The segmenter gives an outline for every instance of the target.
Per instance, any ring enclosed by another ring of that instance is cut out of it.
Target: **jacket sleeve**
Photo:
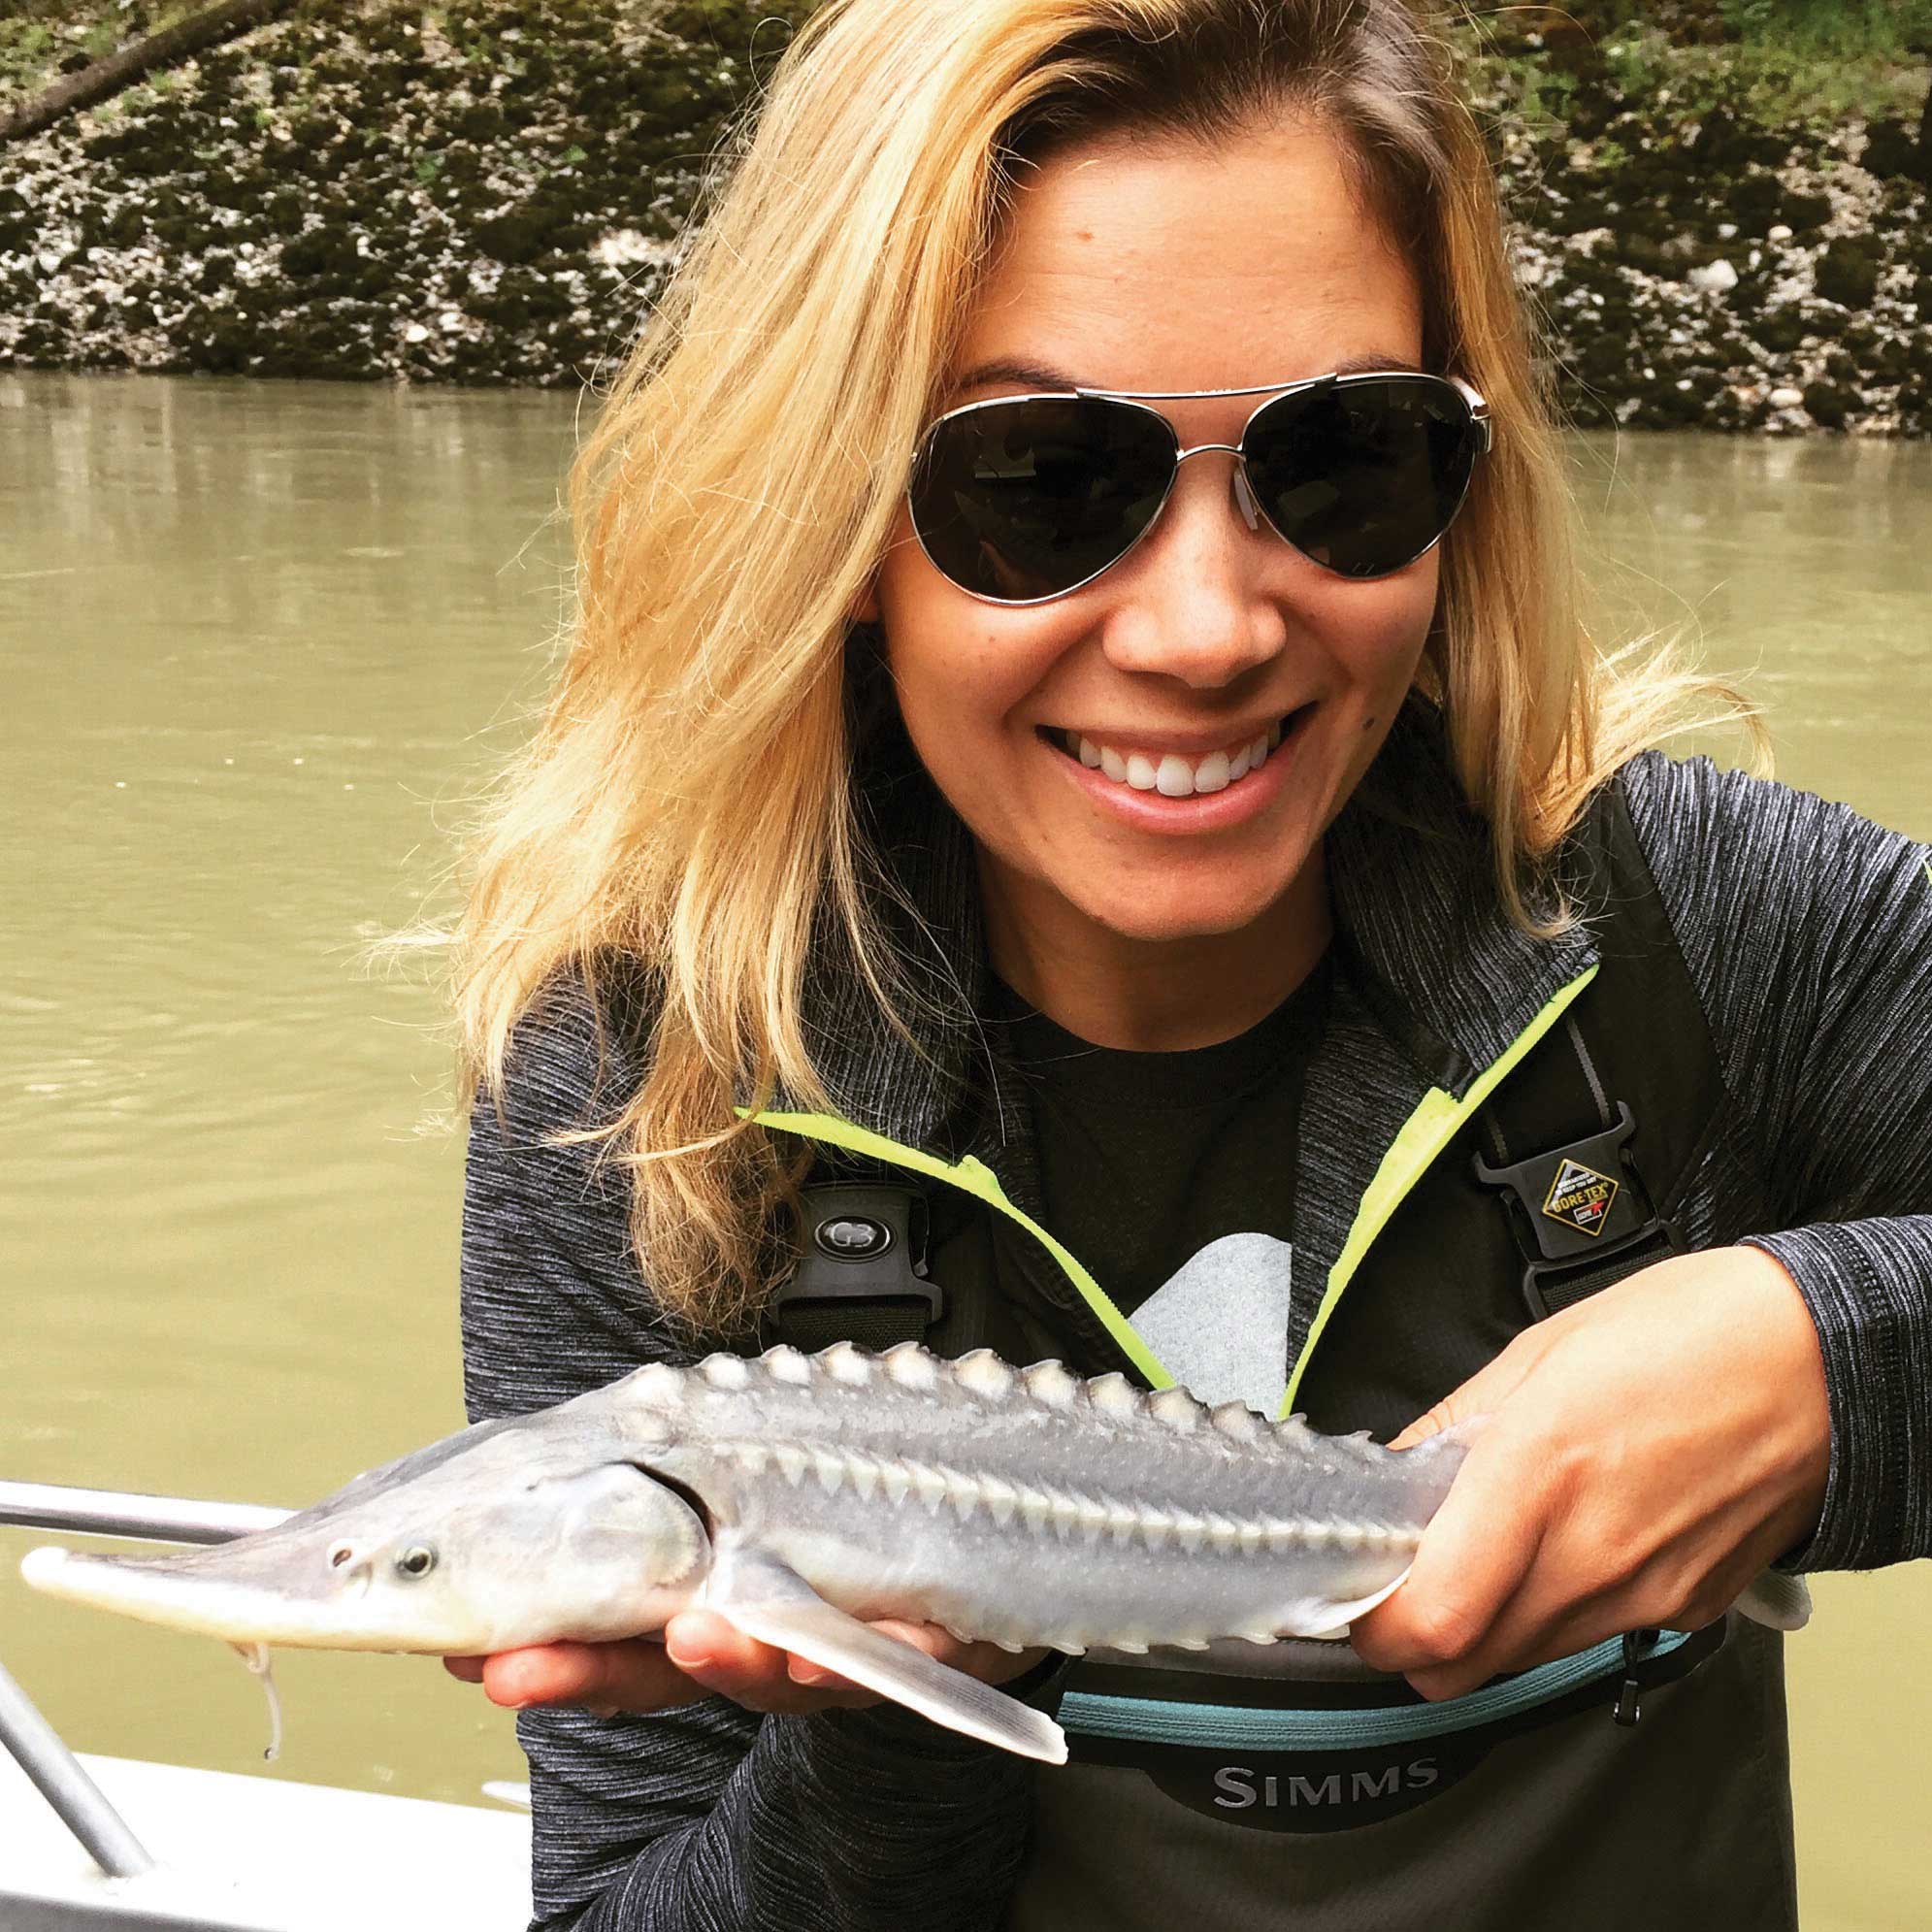
[[[573,1709],[531,1710],[518,1717],[518,1735],[530,1763],[534,1813],[533,1891],[538,1926],[665,1932],[876,1932],[993,1926],[1016,1877],[1031,1809],[1031,1765],[889,1706],[790,1718],[761,1718],[720,1697],[652,1716],[598,1719]],[[502,1106],[478,1097],[471,1125],[462,1242],[462,1315],[467,1401],[473,1421],[529,1411],[606,1384],[644,1361],[693,1359],[654,1306],[630,1251],[628,1185],[619,1168],[600,1169],[590,1149],[547,1146],[550,1132],[611,1114],[638,1075],[618,1041],[600,1079],[598,1033],[582,998],[552,1001],[519,1030]]]
[[[1784,1263],[1805,1297],[1822,1347],[1832,1428],[1830,1471],[1821,1518],[1810,1542],[1787,1562],[1802,1569],[1872,1567],[1932,1554],[1932,860],[1924,847],[1808,793],[1652,752],[1626,768],[1624,782],[1634,823],[1710,1024],[1745,1151],[1775,1208],[1775,1227],[1748,1238]]]

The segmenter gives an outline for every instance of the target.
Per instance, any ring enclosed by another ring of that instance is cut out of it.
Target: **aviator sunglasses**
[[[1263,517],[1284,540],[1324,570],[1357,580],[1388,575],[1419,558],[1442,539],[1464,500],[1477,459],[1491,447],[1491,422],[1484,400],[1461,379],[1418,373],[1329,374],[1286,385],[1181,392],[1124,392],[1088,389],[1003,397],[961,406],[929,424],[916,452],[906,498],[914,532],[929,561],[955,585],[981,601],[1012,606],[1042,603],[1081,589],[1125,558],[1155,524],[1186,458],[1213,449],[1233,453],[1235,497],[1250,530]],[[1264,394],[1235,443],[1183,446],[1172,422],[1151,401]]]

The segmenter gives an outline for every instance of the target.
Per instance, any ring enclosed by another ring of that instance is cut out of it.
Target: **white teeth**
[[[1181,798],[1192,796],[1195,789],[1194,772],[1187,761],[1177,755],[1167,754],[1161,759],[1156,775],[1156,783],[1162,796]]]
[[[1196,763],[1177,753],[1159,754],[1124,753],[1073,731],[1059,734],[1060,742],[1085,769],[1100,770],[1108,778],[1142,792],[1158,790],[1162,796],[1179,799],[1221,791],[1262,766],[1284,737],[1284,725],[1278,720],[1269,730],[1230,752],[1214,751]]]

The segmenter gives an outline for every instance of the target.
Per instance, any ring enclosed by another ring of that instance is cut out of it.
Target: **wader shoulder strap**
[[[1497,1094],[1480,1116],[1484,1148],[1472,1160],[1477,1180],[1497,1194],[1523,1265],[1522,1290],[1531,1319],[1543,1320],[1685,1247],[1669,1214],[1706,1142],[1722,1097],[1721,1075],[1709,1030],[1629,818],[1620,783],[1599,792],[1582,835],[1588,876],[1581,910],[1595,930],[1602,965],[1588,994],[1565,1014],[1565,1023]]]
[[[1082,1356],[1060,1326],[1058,1306],[1035,1317],[1012,1295],[1000,1241],[1017,1233],[1008,1216],[988,1214],[978,1190],[923,1178],[917,1169],[848,1147],[820,1141],[802,1197],[801,1261],[792,1277],[778,1288],[760,1326],[761,1345],[784,1342],[809,1353],[843,1339],[876,1352],[911,1339],[946,1357],[988,1346],[1015,1361]],[[999,1107],[982,1099],[986,1111],[966,1123],[948,1158],[997,1167],[995,1190],[1010,1200],[1031,1201],[1030,1143],[1007,1135]],[[1107,1332],[1064,1281],[1076,1308],[1098,1330],[1098,1348],[1109,1348]],[[1037,1243],[1021,1234],[1022,1261],[1036,1260]],[[988,1034],[999,1034],[999,1021],[986,1021]]]
[[[925,1193],[900,1175],[890,1178],[853,1178],[808,1184],[802,1188],[801,1263],[777,1290],[762,1326],[764,1342],[785,1342],[809,1354],[843,1339],[876,1352],[906,1340],[924,1341],[945,1313],[944,1292],[928,1274],[929,1209]]]

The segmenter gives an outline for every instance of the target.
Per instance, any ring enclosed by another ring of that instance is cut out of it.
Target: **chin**
[[[1148,890],[1147,882],[1137,882],[1102,899],[1088,891],[1068,895],[1093,921],[1123,936],[1144,942],[1175,941],[1223,935],[1242,931],[1259,919],[1286,889],[1280,881],[1264,890],[1231,888],[1219,892],[1204,892],[1184,879],[1175,879],[1171,891]]]

